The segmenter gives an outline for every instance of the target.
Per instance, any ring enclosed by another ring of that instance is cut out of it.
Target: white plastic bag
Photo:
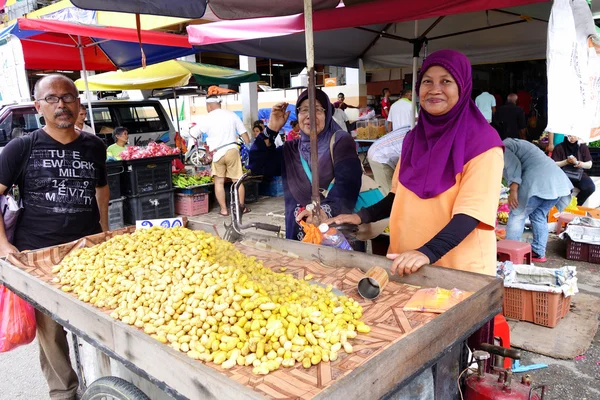
[[[21,201],[17,202],[11,193],[6,195],[0,195],[0,209],[2,214],[6,236],[8,241],[12,243],[14,236],[16,225],[22,209],[22,205]]]
[[[548,122],[547,131],[580,137],[585,142],[600,140],[600,39],[597,35],[590,8],[585,0],[555,0],[553,5],[548,27],[547,64],[548,80]]]

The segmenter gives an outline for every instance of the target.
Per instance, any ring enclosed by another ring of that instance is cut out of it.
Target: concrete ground
[[[549,385],[545,398],[551,400],[600,400],[600,331],[594,339],[592,344],[579,360],[558,360],[522,350],[522,365],[541,363],[549,364],[547,369],[529,372],[535,383]],[[39,368],[38,359],[37,342],[0,355],[0,400],[26,399],[31,400],[48,400],[47,386]],[[565,244],[555,237],[551,237],[548,246],[548,262],[542,266],[553,268],[568,265],[576,265],[578,270],[579,288],[581,292],[600,297],[600,265],[565,260]],[[260,202],[249,204],[253,211],[243,216],[243,223],[258,221],[284,226],[283,212],[284,207],[282,198],[261,197]],[[230,223],[229,218],[218,216],[218,208],[212,200],[211,213],[190,219],[216,225],[220,234],[224,234],[223,222]],[[524,374],[515,374],[518,380]]]

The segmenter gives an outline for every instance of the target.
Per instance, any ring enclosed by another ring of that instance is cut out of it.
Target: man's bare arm
[[[108,208],[110,197],[110,192],[109,185],[106,185],[102,187],[96,187],[96,198],[99,210],[100,218],[100,223],[103,231],[109,231],[108,220]]]

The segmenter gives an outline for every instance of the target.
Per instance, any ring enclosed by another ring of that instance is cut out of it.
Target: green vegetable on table
[[[187,188],[192,186],[196,186],[211,183],[212,181],[212,177],[208,176],[199,177],[191,175],[179,174],[172,174],[172,181],[174,186],[180,188]]]
[[[600,141],[595,141],[590,143],[589,142],[588,147],[593,148],[600,148]]]

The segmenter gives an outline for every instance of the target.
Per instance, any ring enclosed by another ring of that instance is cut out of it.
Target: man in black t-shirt
[[[75,123],[80,107],[78,92],[72,80],[62,75],[54,74],[40,79],[35,86],[34,92],[36,109],[45,119],[47,126],[31,133],[31,152],[21,180],[22,196],[24,208],[16,229],[13,244],[8,243],[3,224],[0,218],[0,257],[12,252],[37,249],[67,242],[108,229],[108,202],[110,197],[106,174],[106,149],[101,140],[93,134],[75,130]],[[66,334],[62,327],[48,316],[36,311],[41,366],[48,383],[51,399],[64,400],[75,399],[78,382],[77,376],[71,367]],[[8,143],[0,155],[0,194],[15,183],[18,177],[24,143],[18,138]]]
[[[498,132],[502,140],[507,138],[522,139],[526,139],[527,127],[525,114],[523,110],[516,104],[518,99],[517,94],[510,94],[507,98],[507,103],[497,109],[497,110],[493,116],[492,125]]]

